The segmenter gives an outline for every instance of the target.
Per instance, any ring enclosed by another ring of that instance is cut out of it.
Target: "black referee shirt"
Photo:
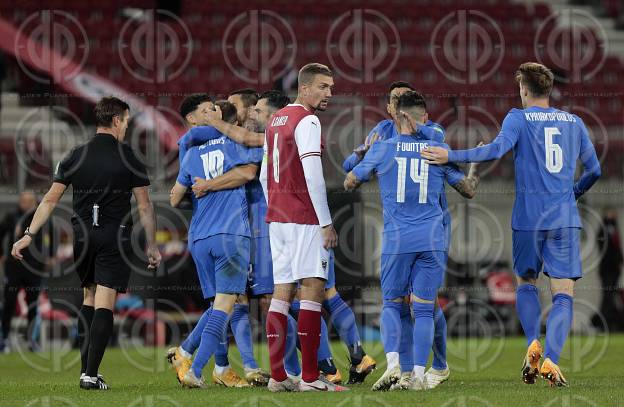
[[[114,136],[104,133],[98,133],[88,142],[74,147],[57,165],[53,181],[73,186],[73,213],[87,223],[91,225],[93,205],[97,203],[99,207],[99,224],[124,222],[127,226],[132,224],[132,217],[130,217],[132,188],[150,185],[145,167],[136,157],[133,151],[127,144],[118,142]]]

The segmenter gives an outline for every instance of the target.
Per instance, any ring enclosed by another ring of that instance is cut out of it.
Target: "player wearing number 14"
[[[558,366],[560,354],[571,327],[574,281],[582,277],[579,236],[581,225],[576,200],[596,182],[601,173],[599,162],[585,126],[578,116],[549,106],[549,97],[553,84],[553,74],[547,67],[536,63],[524,63],[516,73],[523,109],[512,109],[504,119],[500,133],[492,143],[475,149],[450,151],[434,148],[423,151],[423,156],[435,164],[445,164],[449,162],[478,162],[499,159],[513,148],[514,158],[516,193],[512,216],[513,242],[513,266],[518,282],[516,308],[527,340],[528,348],[522,370],[523,381],[528,384],[534,384],[539,373],[554,386],[566,386],[567,382]],[[542,356],[540,340],[541,312],[536,283],[537,277],[542,270],[550,279],[553,305],[547,321],[544,361],[540,369],[538,364]],[[583,162],[584,172],[576,183],[574,178],[577,159]]]

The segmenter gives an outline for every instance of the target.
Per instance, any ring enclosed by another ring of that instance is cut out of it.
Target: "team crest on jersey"
[[[327,271],[328,262],[327,259],[321,259],[321,264],[323,271]]]

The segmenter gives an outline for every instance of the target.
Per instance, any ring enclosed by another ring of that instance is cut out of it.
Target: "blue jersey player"
[[[400,114],[397,110],[398,99],[403,94],[410,91],[414,91],[414,87],[406,81],[396,81],[390,85],[388,97],[387,111],[391,118],[380,121],[370,132],[362,145],[358,146],[351,155],[346,158],[343,164],[343,169],[348,173],[360,162],[372,145],[378,140],[386,140],[399,135],[398,128]],[[446,319],[443,311],[436,301],[436,306],[434,312],[434,320],[435,330],[433,348],[433,361],[432,366],[426,373],[427,384],[432,388],[447,380],[451,374],[446,361]],[[411,334],[404,334],[411,331],[413,326],[408,300],[403,303],[402,321],[404,335],[401,340],[399,351],[399,356],[402,373],[402,380],[410,377],[413,364],[411,348],[412,344]],[[420,116],[420,122],[416,123],[412,116],[407,117],[410,128],[410,133],[417,133],[421,137],[443,143],[445,138],[445,132],[442,126],[430,120],[426,111],[426,105],[423,98],[422,103],[424,114]],[[444,212],[443,223],[446,239],[446,251],[447,255],[450,248],[451,218],[445,192],[440,195],[440,204]],[[468,179],[476,179],[477,165],[473,163],[470,168]]]
[[[446,145],[421,136],[418,132],[413,134],[408,117],[413,117],[417,123],[424,123],[424,98],[416,92],[410,90],[399,97],[398,109],[406,114],[400,118],[400,135],[374,143],[362,161],[346,176],[345,189],[352,190],[376,174],[378,178],[383,207],[384,221],[381,267],[381,285],[383,297],[382,320],[382,337],[388,365],[387,370],[375,384],[372,390],[386,390],[399,379],[400,371],[398,352],[402,334],[401,316],[406,313],[403,304],[406,296],[410,296],[415,321],[413,331],[413,368],[409,379],[404,382],[405,388],[425,389],[425,367],[431,350],[434,334],[434,304],[438,289],[443,282],[446,265],[446,237],[443,224],[443,210],[439,201],[446,181],[468,198],[475,195],[476,182],[468,182],[462,171],[453,165],[439,167],[431,166],[421,158],[420,151],[430,145],[447,147]]]
[[[523,109],[512,109],[504,119],[500,133],[493,142],[485,146],[463,151],[450,151],[432,147],[422,155],[432,163],[443,164],[450,162],[478,162],[499,159],[513,148],[514,158],[516,193],[512,216],[513,242],[513,266],[518,282],[516,305],[519,318],[527,339],[528,348],[522,369],[523,381],[528,384],[535,383],[536,376],[541,375],[554,386],[566,386],[567,382],[558,366],[560,354],[569,332],[572,321],[574,281],[582,277],[579,236],[581,225],[576,200],[596,182],[601,173],[600,165],[583,121],[576,115],[551,107],[548,102],[553,83],[553,74],[547,67],[536,63],[523,63],[516,73]],[[541,270],[549,277],[553,304],[546,325],[545,348],[543,352],[540,341],[540,306],[536,281]],[[579,180],[575,182],[576,163],[580,158],[585,169]],[[538,366],[543,353],[543,365]]]
[[[245,296],[239,296],[229,323],[240,352],[245,371],[245,379],[241,378],[235,370],[230,367],[228,357],[228,340],[224,341],[215,352],[215,365],[212,376],[212,381],[216,384],[223,385],[227,387],[245,387],[249,383],[255,385],[266,385],[268,380],[266,373],[259,369],[253,354],[248,309]],[[192,147],[223,136],[217,129],[206,125],[205,117],[206,111],[220,110],[224,118],[229,122],[234,123],[237,118],[237,112],[233,105],[224,101],[218,101],[213,104],[209,94],[191,94],[183,100],[179,111],[190,128],[178,141],[180,162],[181,164],[188,150]],[[170,348],[167,353],[167,358],[175,369],[177,377],[181,380],[191,364],[191,356],[199,346],[201,337],[207,318],[206,312],[188,336],[179,347]],[[241,165],[210,181],[222,189],[233,188],[244,184],[255,177],[259,166],[252,164]],[[194,211],[197,201],[193,194],[189,192]]]
[[[197,200],[189,231],[190,250],[197,268],[203,294],[206,299],[215,298],[202,333],[199,347],[190,369],[181,380],[183,385],[189,387],[203,387],[202,370],[221,342],[238,295],[245,293],[250,252],[250,232],[247,200],[244,186],[240,186],[235,188],[212,192]],[[176,206],[197,177],[212,179],[237,166],[262,162],[262,149],[248,149],[223,136],[196,147],[192,147],[184,157],[176,183],[171,193],[171,205]]]

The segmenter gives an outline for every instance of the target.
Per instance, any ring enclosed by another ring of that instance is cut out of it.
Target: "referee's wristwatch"
[[[23,235],[23,237],[28,236],[32,238],[34,237],[34,234],[30,232],[30,231],[29,227],[27,227],[24,232]]]

